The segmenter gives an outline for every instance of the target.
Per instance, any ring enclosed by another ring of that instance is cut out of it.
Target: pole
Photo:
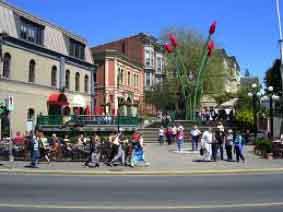
[[[276,0],[276,9],[278,21],[279,38],[280,52],[281,66],[280,68],[281,72],[282,88],[282,92],[283,90],[283,44],[282,27],[281,22],[280,5],[280,1],[278,0]]]
[[[257,121],[256,106],[256,94],[253,94],[253,109],[254,123],[254,134],[256,140],[257,137]]]
[[[10,110],[9,115],[9,123],[10,127],[9,132],[10,136],[9,145],[9,160],[11,168],[13,168],[14,163],[13,148],[13,143],[12,136],[13,138],[12,127],[12,113]]]
[[[269,100],[270,106],[269,104],[270,110],[270,137],[273,138],[273,102],[272,95],[270,95],[270,102]]]

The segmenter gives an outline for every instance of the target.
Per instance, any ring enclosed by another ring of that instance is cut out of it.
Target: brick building
[[[150,89],[156,84],[162,82],[165,76],[165,67],[164,69],[165,61],[164,51],[161,44],[160,46],[157,39],[152,36],[143,33],[139,33],[139,34],[108,43],[94,47],[92,51],[97,53],[103,51],[107,49],[111,49],[116,50],[127,56],[130,60],[135,62],[144,66],[144,86],[145,90]]]
[[[143,84],[144,78],[143,66],[140,64],[132,61],[126,56],[116,50],[105,50],[97,53],[93,50],[93,57],[97,66],[96,79],[96,94],[95,98],[96,112],[97,115],[106,114],[112,115],[114,116],[118,114],[119,109],[119,116],[136,116],[142,112],[143,108],[144,86]]]

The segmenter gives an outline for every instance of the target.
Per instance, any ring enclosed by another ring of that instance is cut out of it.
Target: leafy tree
[[[180,67],[187,71],[187,76],[193,76],[194,79],[192,80],[188,78],[191,82],[193,88],[197,75],[198,69],[200,64],[202,51],[205,44],[205,40],[203,36],[197,32],[189,29],[179,28],[168,28],[170,29],[165,29],[161,36],[161,40],[165,42],[167,41],[167,34],[172,33],[177,36],[178,44],[178,48],[183,61],[184,61],[184,67]],[[224,93],[224,80],[227,74],[224,68],[223,61],[223,56],[221,51],[215,51],[210,59],[207,66],[205,72],[203,87],[203,93],[212,95],[215,94],[219,94],[219,95]],[[178,88],[180,88],[180,83],[176,78],[176,62],[174,54],[168,54],[166,60],[167,58],[167,67],[166,65],[167,76],[170,81],[174,81]]]
[[[274,88],[274,92],[278,93],[278,92],[282,91],[282,86],[281,71],[280,69],[281,63],[280,59],[276,59],[273,64],[272,67],[267,70],[265,76],[264,82],[265,82],[266,87],[273,86]]]

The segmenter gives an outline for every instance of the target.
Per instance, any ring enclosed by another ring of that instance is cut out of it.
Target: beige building
[[[59,27],[54,25],[14,7],[0,0],[0,98],[4,99],[9,96],[13,96],[14,102],[14,109],[11,114],[11,125],[13,134],[18,131],[23,132],[32,128],[35,124],[36,116],[39,114],[47,115],[48,114],[71,113],[79,108],[81,113],[88,107],[93,110],[94,85],[93,80],[95,69],[90,50],[87,46],[87,42],[82,38],[66,31]],[[3,118],[1,122],[1,126],[2,132],[9,124],[7,118]]]

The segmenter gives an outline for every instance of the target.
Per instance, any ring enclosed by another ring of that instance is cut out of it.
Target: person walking
[[[84,165],[90,167],[99,167],[99,163],[97,159],[96,148],[97,140],[97,136],[95,134],[91,137],[90,146],[90,152],[88,160],[86,161]]]
[[[174,124],[172,128],[172,142],[175,143],[176,142],[177,132],[178,130],[175,124]]]
[[[234,141],[234,145],[236,156],[236,161],[239,162],[240,162],[240,158],[244,163],[245,161],[245,157],[243,155],[243,151],[244,145],[245,143],[244,138],[239,130],[236,134]]]
[[[48,139],[45,137],[43,132],[40,132],[39,135],[40,145],[41,143],[40,148],[40,153],[43,157],[44,155],[44,157],[48,163],[49,165],[50,161],[49,154],[50,150],[49,143],[48,144]]]
[[[199,138],[201,134],[201,131],[199,130],[197,125],[194,125],[191,131],[190,130],[190,134],[192,139],[192,149],[193,153],[194,151],[198,151],[198,146]]]
[[[160,145],[164,144],[164,136],[165,134],[163,126],[161,126],[159,130],[159,141]]]
[[[36,132],[36,135],[33,136],[32,141],[32,147],[31,152],[32,150],[31,159],[31,168],[39,168],[38,163],[40,156],[39,138],[39,132]]]
[[[212,153],[212,145],[211,147],[213,140],[213,135],[212,128],[208,128],[208,130],[203,133],[201,139],[201,147],[204,152],[204,160],[207,161],[211,161]]]
[[[183,126],[180,125],[178,128],[176,137],[177,139],[177,143],[176,141],[177,145],[177,152],[180,152],[178,153],[182,152],[182,146],[184,142],[184,130]]]
[[[227,161],[232,162],[233,160],[233,156],[232,152],[233,146],[234,137],[233,130],[231,129],[229,129],[227,135],[226,134],[225,144],[225,148],[227,157]]]

